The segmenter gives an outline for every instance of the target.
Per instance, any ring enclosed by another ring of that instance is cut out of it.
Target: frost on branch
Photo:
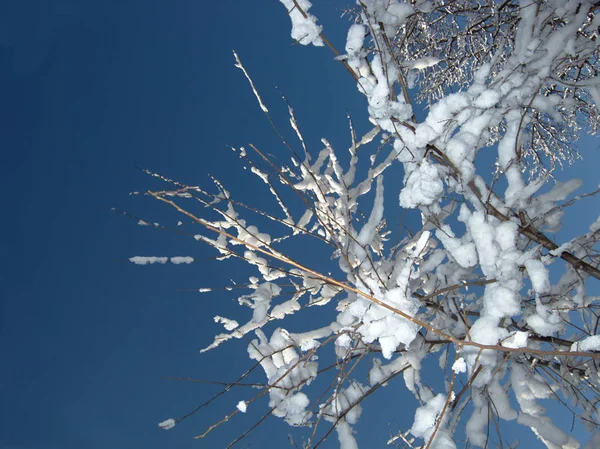
[[[205,350],[213,349],[232,339],[248,340],[247,353],[263,370],[266,382],[254,398],[240,402],[227,418],[210,427],[204,435],[266,395],[271,413],[291,425],[312,427],[305,447],[315,447],[335,431],[342,449],[356,449],[366,433],[360,428],[360,413],[369,413],[369,398],[394,382],[417,401],[412,422],[388,441],[421,444],[426,448],[451,449],[466,439],[471,447],[512,444],[503,437],[503,426],[523,426],[550,449],[582,447],[563,425],[571,417],[591,434],[586,448],[598,441],[599,305],[599,221],[590,224],[585,234],[560,242],[555,234],[574,201],[594,202],[598,190],[581,194],[582,183],[574,179],[563,183],[553,181],[554,170],[578,157],[576,140],[580,133],[595,134],[599,124],[598,94],[600,3],[591,1],[431,1],[363,0],[353,8],[341,61],[356,82],[358,94],[365,96],[371,131],[359,137],[351,118],[348,151],[338,151],[324,137],[319,148],[309,148],[293,109],[288,105],[289,123],[299,143],[283,142],[290,152],[274,156],[253,144],[235,151],[272,198],[275,208],[243,204],[216,178],[212,191],[184,185],[148,171],[166,182],[170,190],[148,193],[200,225],[195,239],[214,248],[219,263],[244,263],[250,272],[229,268],[241,293],[233,296],[240,308],[238,321],[217,316],[213,319],[225,328]],[[302,44],[323,45],[322,34],[307,0],[282,0],[292,21],[292,36]],[[397,207],[419,211],[420,223],[408,232],[391,225]],[[250,74],[235,54],[235,60],[258,100],[259,108],[280,135],[278,121],[264,104]],[[564,405],[563,415],[549,416],[542,401],[557,399]],[[439,367],[435,383],[427,386],[421,374],[432,366]],[[311,260],[313,244],[329,250],[328,257]],[[165,263],[168,258],[134,258],[133,263]],[[403,179],[401,189],[389,188],[393,179]],[[495,159],[492,168],[480,162],[484,156]]]

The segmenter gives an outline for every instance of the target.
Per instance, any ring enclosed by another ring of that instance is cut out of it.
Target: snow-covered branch
[[[600,297],[590,293],[600,280],[598,247],[600,220],[589,224],[589,231],[565,243],[553,241],[568,206],[579,200],[593,201],[597,191],[573,197],[580,181],[554,182],[553,171],[577,158],[577,136],[596,133],[600,121],[598,92],[600,3],[592,1],[531,1],[363,0],[352,8],[344,55],[332,48],[306,0],[281,0],[292,22],[292,38],[304,45],[329,46],[357,82],[358,95],[364,95],[372,130],[358,139],[351,120],[350,157],[342,157],[325,137],[318,152],[308,146],[291,105],[288,118],[299,148],[285,140],[237,53],[234,61],[249,83],[261,109],[288,151],[289,166],[253,145],[235,150],[274,199],[277,212],[237,201],[224,184],[214,179],[215,191],[185,185],[149,172],[167,182],[171,190],[147,192],[203,228],[194,238],[215,248],[220,263],[242,261],[252,270],[237,304],[250,310],[245,324],[219,315],[214,319],[226,328],[205,350],[252,335],[247,354],[263,368],[267,380],[255,398],[241,401],[229,416],[211,426],[201,437],[243,411],[253,401],[268,393],[270,411],[251,430],[271,413],[293,426],[312,426],[308,447],[316,447],[335,430],[342,449],[358,448],[355,432],[368,397],[402,376],[406,390],[419,401],[412,426],[389,440],[390,444],[420,440],[426,449],[454,449],[459,438],[476,447],[488,447],[490,428],[511,421],[531,429],[548,448],[573,448],[581,446],[539,402],[554,397],[591,435],[588,449],[600,440],[598,411],[600,342],[598,334]],[[391,197],[398,207],[419,211],[422,225],[405,237],[387,228]],[[320,245],[331,252],[331,273],[324,274],[322,260],[300,263],[289,241]],[[428,386],[420,378],[424,363],[439,357],[440,383]],[[306,327],[295,333],[284,328],[292,314],[303,316]],[[389,175],[403,178],[402,189],[391,194],[384,179]],[[494,169],[479,164],[479,154],[494,154]],[[313,390],[315,378],[332,378],[323,392]],[[336,364],[320,369],[320,354],[335,356]],[[169,258],[136,258],[134,264],[165,263]],[[368,378],[360,378],[356,365],[371,363]],[[328,317],[329,324],[315,328],[311,316]],[[191,263],[191,258],[170,258],[173,263]],[[164,421],[160,427],[171,428],[175,421]]]

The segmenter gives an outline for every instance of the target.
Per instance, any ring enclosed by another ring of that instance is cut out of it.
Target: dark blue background
[[[232,308],[233,294],[224,292],[201,296],[181,290],[224,285],[232,274],[225,265],[200,260],[189,266],[134,266],[126,260],[135,255],[210,257],[214,253],[189,238],[140,226],[110,209],[114,207],[173,227],[178,219],[164,205],[129,192],[165,188],[136,169],[139,165],[189,184],[210,183],[207,173],[214,173],[241,198],[258,206],[268,195],[258,180],[235,166],[240,163],[227,147],[254,143],[266,151],[286,154],[261,112],[242,73],[233,67],[232,48],[238,52],[282,129],[287,120],[280,92],[293,104],[312,151],[320,150],[319,138],[326,135],[339,149],[348,147],[346,109],[352,112],[360,132],[370,129],[364,118],[364,103],[352,80],[326,49],[305,48],[291,43],[289,21],[280,3],[263,1],[149,1],[22,0],[0,2],[0,108],[2,192],[0,295],[2,300],[0,354],[0,448],[41,448],[222,447],[259,418],[260,413],[239,417],[203,442],[190,439],[257,391],[232,394],[167,433],[155,427],[163,419],[182,416],[219,390],[215,386],[165,381],[163,376],[185,376],[231,381],[250,366],[243,342],[230,343],[226,350],[199,355],[198,348],[206,346],[220,329],[211,318]],[[383,447],[390,428],[411,426],[414,401],[404,394],[395,399],[390,388],[358,434],[365,447]],[[347,19],[339,19],[343,1],[318,4],[314,9],[334,44],[343,49]],[[248,440],[249,447],[284,447],[289,428],[272,418]],[[587,225],[593,212],[575,220]],[[265,401],[249,409],[266,412]],[[334,434],[325,448],[338,445]]]

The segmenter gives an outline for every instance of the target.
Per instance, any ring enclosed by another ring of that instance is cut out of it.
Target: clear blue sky
[[[135,266],[126,261],[134,255],[190,255],[199,259],[212,255],[207,248],[175,234],[148,229],[110,211],[111,206],[172,226],[177,218],[155,201],[128,193],[162,187],[135,169],[138,164],[189,184],[206,183],[211,171],[243,199],[258,205],[265,194],[255,179],[230,169],[237,161],[226,145],[240,146],[251,142],[268,151],[281,153],[281,147],[260,112],[244,77],[233,65],[232,48],[238,52],[267,103],[276,113],[285,111],[279,91],[292,103],[314,151],[321,135],[345,149],[347,142],[345,107],[358,119],[364,118],[363,102],[352,80],[326,50],[291,45],[290,26],[282,5],[264,0],[200,2],[195,0],[161,1],[22,0],[0,2],[0,112],[3,209],[0,273],[0,355],[0,449],[86,449],[223,447],[259,417],[259,413],[241,417],[202,443],[191,439],[250,395],[234,393],[167,433],[155,425],[165,418],[181,416],[209,398],[216,389],[204,385],[164,381],[163,376],[186,376],[231,381],[250,366],[243,344],[233,343],[224,351],[201,355],[197,353],[220,329],[211,319],[231,306],[232,294],[202,296],[179,290],[224,285],[230,274],[220,265],[203,261],[187,266]],[[379,406],[359,435],[359,442],[373,442],[360,447],[383,447],[390,424],[394,430],[399,421]],[[328,1],[313,10],[329,29],[328,36],[342,48],[346,19],[338,19],[343,1]],[[242,447],[285,447],[289,429],[273,418]],[[389,395],[385,401],[396,413],[414,400]],[[411,425],[412,409],[401,424]],[[283,114],[278,121],[284,128],[287,118]],[[255,409],[266,411],[265,401]],[[335,438],[324,447],[336,447]],[[369,129],[363,120],[358,129]]]
[[[254,177],[228,173],[237,161],[226,145],[240,146],[252,142],[268,151],[280,151],[277,140],[261,113],[241,72],[234,68],[233,49],[237,51],[274,111],[285,111],[275,84],[294,106],[314,146],[321,136],[347,143],[345,108],[358,98],[352,81],[327,51],[291,45],[289,21],[281,4],[264,1],[146,1],[29,0],[0,3],[0,69],[3,187],[1,297],[0,448],[45,448],[218,447],[229,441],[260,415],[238,420],[204,443],[190,439],[248,395],[232,395],[166,433],[155,426],[160,420],[183,415],[210,397],[216,388],[163,381],[163,376],[188,376],[231,381],[251,365],[243,344],[232,344],[225,353],[197,354],[221,328],[212,322],[212,316],[223,312],[233,295],[201,295],[177,290],[224,284],[228,277],[221,266],[201,262],[188,266],[137,267],[126,260],[133,255],[189,255],[200,258],[213,254],[206,247],[177,235],[141,227],[109,210],[114,207],[171,225],[177,220],[155,201],[128,195],[131,191],[163,187],[135,169],[136,164],[191,184],[208,182],[207,173],[214,173],[241,197],[258,205],[264,191]],[[252,447],[265,447],[264,441],[273,441],[267,432],[255,434]],[[339,11],[329,5],[321,11],[338,24]],[[279,442],[286,445],[287,426],[274,419],[282,431]]]

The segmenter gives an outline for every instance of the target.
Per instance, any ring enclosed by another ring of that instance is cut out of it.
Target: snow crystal
[[[165,430],[169,430],[176,426],[176,421],[172,418],[170,418],[158,424],[159,427]]]

